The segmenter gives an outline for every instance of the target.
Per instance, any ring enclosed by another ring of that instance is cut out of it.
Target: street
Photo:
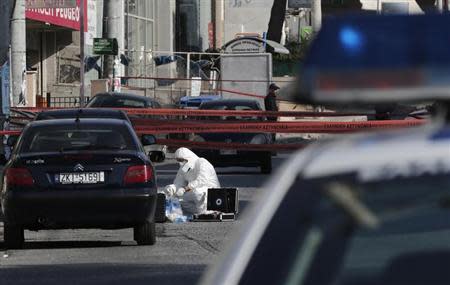
[[[147,284],[196,284],[207,265],[212,263],[222,250],[224,243],[232,234],[233,229],[241,223],[239,218],[233,222],[191,222],[182,224],[166,223],[157,225],[157,243],[153,246],[137,246],[133,240],[132,229],[118,230],[74,230],[25,232],[26,242],[23,250],[5,250],[2,243],[0,254],[0,276],[1,284]],[[222,187],[239,187],[241,215],[258,193],[262,191],[262,186],[269,176],[260,174],[258,168],[218,168],[217,171]],[[159,186],[160,187],[171,183],[176,173],[178,165],[170,161],[156,165]],[[288,155],[282,155],[272,158],[276,169]]]

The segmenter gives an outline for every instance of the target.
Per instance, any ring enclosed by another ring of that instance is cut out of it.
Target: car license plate
[[[230,150],[224,149],[219,151],[220,155],[237,155],[237,150]]]
[[[84,172],[80,173],[61,173],[55,176],[58,183],[63,184],[95,184],[105,182],[105,176],[104,172]]]

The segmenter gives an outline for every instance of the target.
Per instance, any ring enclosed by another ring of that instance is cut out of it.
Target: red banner
[[[26,8],[26,18],[29,19],[52,24],[55,25],[69,28],[75,30],[80,30],[80,4],[81,0],[77,0],[77,7],[73,8],[53,8],[31,9]],[[87,0],[84,0],[84,12],[85,32],[87,32],[87,12],[88,8],[87,4]]]

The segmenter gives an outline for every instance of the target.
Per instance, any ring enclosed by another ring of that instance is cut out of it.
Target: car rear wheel
[[[156,230],[155,223],[146,221],[146,222],[139,226],[135,227],[134,228],[134,239],[137,243],[139,245],[151,245],[155,244],[156,240]]]
[[[12,225],[8,223],[4,223],[4,239],[5,247],[8,249],[18,249],[23,247],[24,239],[24,231],[22,227],[18,225]]]
[[[261,162],[261,173],[266,174],[270,174],[272,171],[272,163],[271,154],[267,155],[269,156],[264,157],[266,158]]]

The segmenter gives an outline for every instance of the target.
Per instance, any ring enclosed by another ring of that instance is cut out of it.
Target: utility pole
[[[119,39],[120,35],[120,8],[118,7],[122,7],[120,2],[124,0],[104,0],[104,14],[103,37],[106,38],[114,38]],[[115,56],[105,55],[104,68],[104,72],[105,76],[111,80],[111,85],[114,91],[114,85],[113,78],[117,73],[115,70]]]
[[[213,0],[214,2],[214,17],[213,21],[214,25],[214,46],[216,49],[220,49],[223,45],[224,29],[224,0]]]
[[[85,22],[85,17],[84,13],[85,9],[84,0],[81,0],[80,3],[80,57],[80,107],[83,108],[85,104],[85,32],[84,34],[85,27],[84,20]]]
[[[11,22],[11,58],[12,90],[12,100],[11,105],[13,106],[26,105],[26,32],[25,9],[25,0],[15,0],[15,5]]]
[[[312,0],[311,14],[312,20],[312,25],[313,35],[315,36],[319,31],[321,27],[322,19],[322,13],[321,4],[321,0]]]

